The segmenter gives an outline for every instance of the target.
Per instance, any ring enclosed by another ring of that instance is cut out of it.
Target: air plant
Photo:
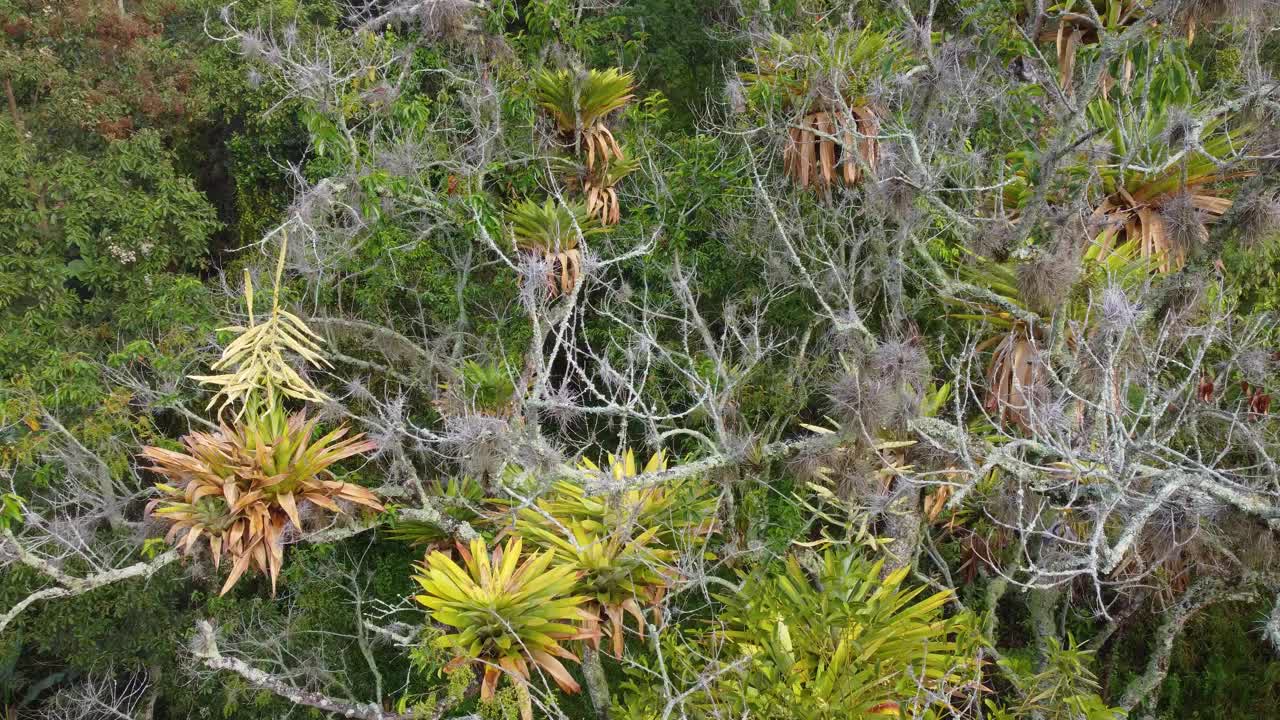
[[[148,504],[148,513],[171,524],[165,540],[179,544],[183,553],[190,553],[203,537],[217,569],[225,555],[233,565],[219,594],[225,594],[251,566],[271,578],[273,595],[283,559],[284,536],[290,528],[300,531],[303,526],[299,508],[309,504],[337,513],[344,512],[339,501],[362,505],[378,512],[384,509],[372,492],[361,486],[336,480],[329,467],[342,460],[372,451],[377,447],[360,435],[346,437],[349,428],[341,427],[317,438],[317,421],[299,412],[288,417],[279,405],[269,409],[251,407],[234,426],[222,425],[213,433],[193,432],[181,439],[187,452],[177,452],[157,447],[145,447],[141,454],[152,463],[150,469],[174,484],[157,484],[164,496]]]
[[[1106,141],[1113,163],[1097,167],[1105,195],[1093,210],[1093,223],[1101,228],[1086,258],[1103,259],[1113,253],[1153,260],[1157,271],[1165,274],[1183,266],[1189,249],[1206,235],[1204,224],[1215,220],[1233,206],[1221,184],[1253,174],[1236,166],[1233,159],[1243,143],[1244,126],[1231,127],[1229,115],[1212,115],[1199,120],[1192,116],[1198,100],[1195,76],[1182,45],[1147,41],[1131,55],[1146,80],[1140,97],[1099,98],[1090,103],[1086,111],[1091,126]]]
[[[438,484],[433,493],[433,501],[447,520],[456,523],[473,522],[480,518],[480,508],[486,498],[482,486],[473,478],[464,476],[460,478],[452,478]],[[415,519],[405,519],[397,515],[392,517],[390,526],[386,532],[386,537],[408,543],[411,547],[424,546],[435,549],[447,548],[452,535],[441,524]]]
[[[991,301],[965,303],[981,312],[950,314],[953,318],[980,322],[996,330],[976,346],[979,351],[995,348],[986,371],[986,393],[984,399],[984,409],[995,414],[999,424],[1011,423],[1024,429],[1028,427],[1033,402],[1042,391],[1049,376],[1044,370],[1037,337],[1042,322],[1031,322],[1027,318],[1040,318],[1021,295],[1015,269],[1008,264],[995,263],[980,258],[976,265],[961,265],[961,276],[971,284],[991,292]],[[1009,307],[1017,309],[1022,313],[1012,313]],[[1010,306],[1003,308],[997,300]]]
[[[1029,428],[1033,408],[1036,404],[1036,394],[1042,390],[1047,378],[1040,347],[1031,328],[1027,323],[1015,322],[1007,333],[999,338],[986,373],[987,394],[984,403],[984,409],[995,414],[1001,423],[1010,422],[1022,428]]]
[[[974,263],[960,266],[962,278],[973,287],[987,292],[988,297],[981,300],[967,300],[960,303],[979,312],[953,313],[949,317],[982,323],[994,331],[977,345],[978,351],[993,350],[986,372],[986,391],[983,408],[995,415],[997,422],[1027,429],[1037,403],[1045,394],[1049,377],[1040,334],[1049,326],[1052,313],[1065,313],[1069,321],[1066,325],[1068,343],[1077,343],[1079,334],[1092,332],[1093,324],[1106,315],[1090,312],[1090,303],[1080,301],[1072,292],[1072,287],[1099,283],[1103,277],[1121,292],[1142,282],[1154,265],[1154,260],[1115,252],[1098,261],[1086,262],[1080,259],[1079,251],[1069,245],[1057,248],[1045,266],[1028,268],[1014,267],[1012,263],[996,263],[979,256]],[[1044,298],[1026,296],[1034,288],[1038,294],[1062,299],[1055,306],[1047,307]],[[1028,282],[1026,272],[1054,274],[1060,277]],[[1081,264],[1078,273],[1066,266],[1073,262]],[[1067,285],[1045,293],[1046,287],[1059,284]]]
[[[583,485],[568,481],[556,482],[544,508],[554,516],[582,520],[597,533],[622,527],[659,528],[659,540],[666,546],[672,546],[683,538],[705,535],[714,531],[716,498],[708,493],[705,485],[695,480],[687,481],[658,483],[642,488],[629,488],[603,496],[588,496]],[[652,455],[641,469],[637,464],[633,450],[627,449],[618,456],[610,454],[604,471],[587,457],[581,460],[579,468],[588,479],[606,472],[614,480],[621,481],[638,476],[638,468],[647,476],[669,470],[665,452],[660,451]]]
[[[863,105],[850,108],[853,120],[842,119],[840,113],[825,110],[807,114],[789,129],[789,137],[783,153],[784,173],[801,187],[828,187],[838,181],[848,186],[857,185],[865,175],[862,163],[873,173],[877,169],[879,161],[879,146],[876,137],[879,131],[879,119],[872,107]]]
[[[1059,71],[1059,83],[1065,93],[1072,93],[1074,69],[1080,48],[1084,46],[1097,45],[1101,33],[1115,33],[1145,18],[1146,5],[1135,0],[1067,0],[1046,9],[1057,18],[1037,37],[1040,42],[1054,41]],[[1119,82],[1127,87],[1133,72],[1133,59],[1126,54],[1119,62]],[[1110,73],[1105,73],[1102,80],[1102,90],[1105,95],[1117,79]],[[1095,12],[1104,25],[1099,29],[1093,18]]]
[[[606,70],[591,70],[583,72],[544,69],[535,73],[534,80],[537,103],[552,115],[558,130],[564,135],[573,137],[576,146],[585,153],[588,173],[623,158],[622,150],[613,134],[604,121],[609,114],[623,107],[633,98],[634,76],[630,73],[611,68]]]
[[[1064,0],[1045,9],[1047,15],[1054,18],[1037,38],[1039,42],[1054,42],[1059,72],[1059,83],[1065,93],[1072,93],[1074,68],[1082,50],[1100,45],[1100,40],[1107,35],[1117,35],[1138,23],[1157,24],[1150,12],[1154,4],[1137,0]],[[1106,98],[1117,83],[1126,90],[1136,75],[1135,68],[1145,61],[1144,55],[1152,51],[1152,42],[1134,44],[1119,55],[1100,77],[1100,90]],[[1194,41],[1197,24],[1211,21],[1225,10],[1226,3],[1211,0],[1207,2],[1189,2],[1178,8],[1176,21],[1184,32],[1187,46]]]
[[[527,540],[555,552],[558,563],[576,569],[579,591],[587,596],[585,626],[592,644],[598,647],[601,631],[611,637],[613,655],[621,657],[624,641],[624,612],[635,618],[638,633],[643,637],[645,626],[642,604],[655,609],[676,577],[673,566],[680,548],[687,546],[693,538],[714,530],[714,501],[695,483],[661,485],[598,496],[589,495],[582,484],[566,480],[555,483],[533,506],[518,509],[513,530]],[[608,472],[618,481],[637,476],[638,466],[630,449],[619,457],[609,456]],[[667,470],[665,455],[661,452],[653,454],[642,470],[649,475]],[[585,459],[579,467],[593,476],[603,471],[593,463]]]
[[[643,637],[645,624],[640,603],[655,609],[676,577],[673,566],[678,548],[686,546],[692,538],[714,531],[715,501],[697,483],[663,484],[592,497],[577,482],[561,481],[534,507],[520,510],[517,530],[555,550],[563,562],[580,570],[579,587],[593,599],[586,608],[597,617],[586,624],[589,631],[605,626],[616,658],[622,656],[625,611],[636,619],[637,632]],[[608,456],[607,472],[585,457],[579,467],[591,475],[606,472],[617,481],[635,477],[640,473],[655,474],[669,469],[664,452],[654,453],[642,468],[637,465],[633,451],[628,449],[619,456]]]
[[[337,513],[345,512],[339,501],[362,505],[378,512],[384,509],[372,492],[360,486],[336,480],[330,467],[339,461],[375,450],[377,446],[360,435],[346,437],[349,430],[345,425],[316,438],[318,419],[308,420],[304,412],[287,415],[282,403],[285,397],[306,400],[323,400],[328,397],[299,376],[285,360],[285,351],[293,351],[315,365],[322,363],[316,336],[301,319],[280,307],[279,292],[288,238],[283,239],[276,269],[271,313],[265,321],[255,323],[253,285],[246,272],[245,292],[249,315],[248,327],[225,328],[239,333],[212,368],[232,370],[227,374],[193,378],[219,387],[209,407],[221,401],[221,409],[240,403],[232,425],[221,423],[213,433],[191,432],[182,439],[186,453],[148,446],[141,451],[153,470],[173,484],[156,484],[164,496],[149,503],[147,513],[171,523],[166,540],[181,542],[182,553],[190,553],[204,537],[217,569],[225,555],[233,566],[219,594],[225,594],[251,566],[270,577],[273,595],[283,560],[284,535],[290,528],[300,532],[303,526],[299,506],[313,505]]]
[[[553,293],[570,294],[577,285],[581,272],[580,239],[605,231],[584,204],[579,202],[559,202],[549,198],[541,205],[531,200],[525,200],[509,210],[507,216],[517,247],[524,251],[542,254],[550,265],[548,272],[548,283]]]

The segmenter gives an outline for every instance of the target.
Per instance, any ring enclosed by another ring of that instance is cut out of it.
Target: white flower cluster
[[[122,264],[128,265],[136,262],[140,254],[145,258],[155,246],[150,242],[144,242],[140,244],[138,250],[132,250],[121,246],[113,242],[108,245],[108,250],[109,254]],[[106,239],[110,240],[110,236]]]

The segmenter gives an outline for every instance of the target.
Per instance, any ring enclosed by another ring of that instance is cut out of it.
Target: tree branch
[[[397,713],[384,711],[375,704],[361,704],[346,702],[318,693],[298,688],[237,658],[224,656],[219,650],[213,628],[209,621],[202,620],[197,623],[197,635],[193,644],[193,653],[207,668],[236,673],[254,687],[273,693],[295,704],[314,708],[327,713],[360,720],[421,720],[421,716],[412,713]],[[437,711],[433,718],[441,716]]]
[[[1163,683],[1166,676],[1174,644],[1189,620],[1200,611],[1217,602],[1256,599],[1256,590],[1238,584],[1226,585],[1220,578],[1209,576],[1196,581],[1184,594],[1166,616],[1166,620],[1157,630],[1146,667],[1142,673],[1130,682],[1122,696],[1119,705],[1127,710],[1131,710],[1142,702]]]
[[[2,538],[15,548],[19,562],[54,580],[59,586],[38,590],[17,603],[0,617],[0,632],[4,631],[9,624],[26,608],[39,601],[77,596],[116,582],[134,578],[149,578],[179,558],[177,550],[170,550],[145,563],[139,563],[123,568],[103,572],[81,578],[66,574],[45,560],[25,549],[9,529],[4,529]]]

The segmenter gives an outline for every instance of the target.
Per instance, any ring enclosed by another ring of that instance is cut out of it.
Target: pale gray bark
[[[1252,600],[1258,596],[1255,590],[1245,585],[1231,585],[1216,577],[1209,576],[1196,581],[1164,615],[1164,621],[1156,630],[1148,660],[1142,673],[1129,682],[1118,705],[1127,710],[1132,710],[1149,698],[1162,684],[1167,674],[1173,649],[1187,622],[1203,609],[1218,602]]]
[[[4,545],[12,547],[19,561],[53,580],[56,586],[35,591],[0,616],[0,633],[24,610],[38,601],[72,597],[84,594],[101,587],[125,580],[137,578],[149,578],[179,558],[177,550],[170,550],[147,562],[139,563],[115,570],[101,572],[85,577],[77,577],[66,574],[42,558],[24,548],[10,530],[4,529],[3,534]]]
[[[237,658],[225,656],[220,652],[213,628],[209,621],[202,620],[197,625],[197,633],[192,646],[192,654],[210,669],[233,672],[242,678],[252,686],[275,694],[295,704],[313,708],[341,717],[362,720],[422,720],[413,713],[400,713],[384,711],[376,704],[357,704],[336,699],[323,694],[298,688]]]

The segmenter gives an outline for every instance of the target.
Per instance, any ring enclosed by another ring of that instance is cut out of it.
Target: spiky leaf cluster
[[[726,673],[717,695],[745,705],[734,714],[782,718],[777,709],[787,707],[788,717],[821,719],[899,716],[921,687],[936,690],[974,684],[980,678],[972,644],[977,635],[974,618],[965,613],[946,618],[944,610],[952,595],[947,590],[923,597],[924,587],[904,586],[909,567],[884,575],[882,562],[869,563],[856,552],[826,551],[811,575],[794,556],[789,556],[782,572],[758,572],[741,577],[752,591],[718,597],[725,604],[723,637],[750,660],[742,673]],[[945,708],[947,693],[942,691],[926,704]]]
[[[581,154],[585,160],[586,176],[582,184],[588,212],[605,227],[620,223],[621,209],[615,185],[636,168],[634,160],[628,159],[613,133],[605,122],[607,116],[633,99],[634,78],[631,73],[611,68],[603,71],[593,69],[580,73],[567,70],[541,70],[534,78],[538,103],[551,114],[560,133],[574,138],[575,151]]]
[[[523,250],[542,254],[550,266],[548,270],[548,283],[554,290],[565,295],[573,291],[581,274],[581,254],[578,246],[580,239],[604,231],[582,202],[572,201],[562,203],[548,197],[542,204],[527,199],[508,210],[507,219],[518,247]]]
[[[537,103],[551,114],[560,132],[567,134],[582,132],[590,154],[594,150],[589,146],[594,143],[602,153],[611,151],[617,144],[601,121],[609,114],[627,104],[633,97],[634,75],[611,68],[604,70],[592,69],[581,73],[566,69],[557,70],[543,69],[534,75]]]
[[[149,469],[165,477],[171,484],[157,484],[164,496],[148,505],[149,513],[171,524],[166,540],[179,543],[184,553],[190,553],[203,537],[217,568],[225,555],[233,564],[220,593],[225,594],[251,566],[270,577],[274,590],[283,559],[284,533],[290,528],[302,530],[300,506],[313,505],[336,513],[343,512],[340,501],[362,505],[378,512],[384,508],[367,488],[336,480],[330,468],[339,461],[372,451],[376,445],[359,435],[348,437],[345,425],[317,438],[317,421],[300,412],[288,417],[278,406],[268,411],[252,412],[234,426],[223,425],[213,433],[193,432],[182,438],[186,453],[148,446],[141,454],[153,464]]]
[[[570,567],[553,565],[554,555],[549,551],[524,555],[522,540],[517,537],[490,551],[482,538],[473,539],[468,547],[458,542],[456,550],[464,563],[460,566],[447,553],[432,551],[413,578],[423,590],[414,599],[429,609],[432,620],[456,630],[437,637],[435,645],[453,651],[454,657],[446,671],[470,664],[483,665],[481,699],[491,700],[503,672],[516,682],[527,683],[532,665],[542,669],[566,692],[578,692],[581,687],[559,660],[577,660],[576,656],[560,643],[580,636],[581,605],[588,599],[575,593],[575,571]]]
[[[714,500],[692,486],[657,486],[601,496],[589,496],[581,484],[561,480],[544,496],[518,512],[515,532],[529,541],[555,552],[558,563],[576,570],[579,591],[589,596],[585,629],[596,645],[602,634],[610,635],[614,657],[621,657],[625,641],[624,613],[634,617],[637,635],[644,636],[646,623],[643,606],[656,607],[678,575],[674,567],[679,553],[697,536],[705,534],[713,528]],[[621,457],[609,456],[609,466],[612,477],[618,481],[638,475],[634,452],[628,449]],[[644,468],[644,473],[656,473],[668,469],[663,452],[653,454]],[[593,462],[584,459],[581,469],[593,475],[602,471]]]
[[[264,320],[258,321],[255,317],[253,284],[249,272],[245,272],[245,297],[248,315],[248,326],[233,326],[220,329],[239,334],[224,350],[220,358],[210,368],[215,371],[227,371],[213,375],[196,375],[191,378],[219,389],[207,407],[219,406],[223,409],[239,403],[242,412],[253,400],[263,401],[269,409],[285,397],[312,402],[324,402],[328,397],[295,371],[288,361],[288,353],[295,353],[313,366],[321,367],[330,365],[320,354],[320,339],[299,317],[280,306],[279,291],[288,239],[282,242],[276,269],[271,311]]]

